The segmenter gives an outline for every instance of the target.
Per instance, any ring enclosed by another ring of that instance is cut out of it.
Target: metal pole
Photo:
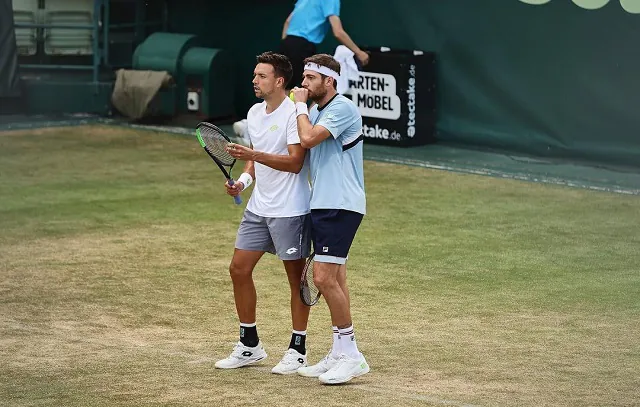
[[[101,55],[99,45],[100,23],[100,13],[102,0],[94,0],[93,21],[93,31],[92,29],[93,36],[92,40],[93,44],[93,82],[96,86],[96,93],[98,89],[99,70]]]
[[[105,66],[110,66],[109,61],[109,41],[110,19],[110,0],[104,0],[103,17],[103,22],[102,20],[103,28],[103,60]]]

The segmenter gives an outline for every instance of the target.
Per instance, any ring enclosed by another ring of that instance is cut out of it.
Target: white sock
[[[360,358],[360,353],[357,347],[356,342],[353,326],[353,324],[347,328],[339,329],[340,343],[340,351],[345,354],[351,357],[356,358]]]
[[[332,326],[333,334],[333,343],[331,353],[332,357],[336,358],[336,360],[339,356],[341,351],[339,339],[340,339],[339,331],[337,327],[338,326]]]

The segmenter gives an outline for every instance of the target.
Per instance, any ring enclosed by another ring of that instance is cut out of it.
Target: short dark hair
[[[275,76],[284,78],[284,85],[285,89],[292,77],[292,66],[289,58],[284,55],[269,51],[261,54],[257,56],[257,62],[260,63],[269,64],[273,66],[275,72]]]
[[[331,55],[327,54],[317,54],[312,56],[305,59],[303,64],[312,63],[326,67],[340,74],[341,68],[340,63],[335,60]],[[337,90],[337,82],[334,78],[333,85]],[[323,79],[326,78],[326,75],[320,74]]]

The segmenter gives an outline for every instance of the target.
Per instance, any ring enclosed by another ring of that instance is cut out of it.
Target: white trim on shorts
[[[316,254],[314,258],[314,262],[329,263],[342,265],[346,264],[347,258],[335,257],[337,256],[320,255]]]

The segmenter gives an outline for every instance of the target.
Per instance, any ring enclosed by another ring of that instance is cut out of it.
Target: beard
[[[327,95],[327,90],[323,87],[318,88],[320,89],[312,90],[308,88],[307,89],[309,90],[309,94],[308,98],[313,101],[317,103]]]

